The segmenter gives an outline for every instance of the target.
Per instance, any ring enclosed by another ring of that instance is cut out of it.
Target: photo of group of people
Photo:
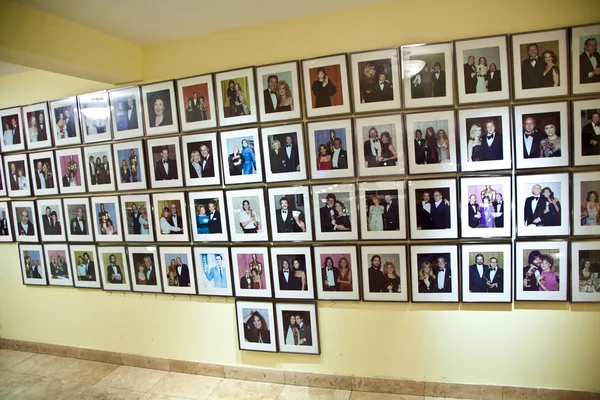
[[[502,185],[485,185],[483,186],[468,186],[468,205],[466,206],[468,210],[468,224],[470,228],[504,228],[504,213],[505,203],[502,192],[505,190]]]
[[[307,230],[305,207],[305,194],[286,194],[282,195],[273,195],[273,202],[276,206],[275,215],[275,225],[278,233],[293,233],[306,232]]]
[[[416,60],[424,63],[420,69],[412,76],[410,81],[411,87],[411,99],[418,99],[436,97],[446,97],[446,80],[445,55],[442,53],[432,53],[434,54],[420,55],[414,57],[409,57],[409,60]]]
[[[108,188],[114,190],[115,185],[113,163],[110,145],[101,145],[103,146],[84,147],[85,155],[88,161],[86,164],[87,171],[88,191],[98,191],[105,190]]]
[[[298,146],[298,139],[296,131],[287,133],[272,135],[268,135],[267,138],[269,146],[269,155],[270,173],[277,174],[288,172],[295,172],[300,171],[301,165],[300,153]]]
[[[554,251],[550,250],[543,253],[536,250],[524,252],[524,254],[527,258],[526,265],[522,270],[523,288],[524,291],[558,291],[560,278],[560,270],[559,261],[553,255],[559,251],[557,250]]]
[[[209,140],[204,141],[187,143],[187,154],[189,154],[189,164],[188,168],[189,176],[189,180],[192,180],[200,178],[215,178],[215,161],[213,155],[213,142]]]
[[[313,291],[312,287],[309,289],[306,270],[306,256],[303,254],[284,254],[276,256],[277,274],[278,278],[279,290],[284,291]]]
[[[415,123],[414,138],[413,142],[414,148],[415,163],[418,165],[447,163],[451,163],[451,152],[455,151],[447,133],[448,131],[448,120],[440,120],[438,121],[431,121]]]
[[[265,114],[278,113],[292,111],[298,106],[294,104],[294,98],[292,89],[290,86],[292,82],[292,71],[283,71],[262,76],[262,83],[265,88],[262,93],[264,110]]]
[[[338,129],[320,130],[315,131],[316,156],[316,171],[341,170],[348,169],[349,154],[347,150],[349,148],[347,142],[346,131],[343,127]]]
[[[84,188],[83,183],[83,173],[81,161],[81,154],[79,150],[74,151],[70,150],[58,150],[56,154],[60,176],[60,187],[61,193],[71,193],[76,191],[80,188]]]
[[[68,249],[67,245],[58,244],[60,245],[48,245],[44,246],[44,255],[47,262],[48,273],[47,274],[50,285],[63,286],[73,286],[73,277],[71,272],[71,268],[68,255]]]
[[[375,232],[386,231],[395,231],[399,230],[399,224],[400,216],[398,206],[398,190],[383,190],[379,191],[365,191],[367,219],[367,230]]]
[[[488,117],[466,118],[466,125],[469,133],[467,140],[467,161],[471,162],[488,161],[495,161],[504,159],[503,148],[502,116]]]
[[[430,230],[451,229],[451,205],[449,200],[450,196],[450,188],[429,188],[419,189],[415,190],[416,196],[414,200],[416,205],[416,226],[417,230]]]
[[[323,253],[320,257],[320,270],[322,286],[322,290],[326,292],[332,291],[335,292],[353,292],[353,275],[351,269],[357,267],[351,265],[350,260],[351,258],[349,253],[341,253],[327,255]]]
[[[99,198],[93,198],[93,204],[96,218],[93,223],[96,227],[96,235],[103,236],[111,236],[116,235],[121,236],[120,227],[118,203],[115,201],[99,202]]]
[[[12,241],[12,225],[10,219],[10,210],[7,202],[0,202],[0,242],[7,242]]]
[[[499,47],[488,47],[490,48],[469,49],[463,51],[464,86],[466,94],[494,92],[502,89],[501,69],[500,56],[500,51]],[[477,64],[475,61],[477,58]]]
[[[436,253],[432,254],[417,254],[418,270],[418,293],[450,293],[452,290],[452,280],[451,267],[449,264],[450,253]]]
[[[462,245],[462,302],[512,302],[512,292],[511,288],[512,282],[511,244],[498,244],[488,243],[486,244],[470,244]]]

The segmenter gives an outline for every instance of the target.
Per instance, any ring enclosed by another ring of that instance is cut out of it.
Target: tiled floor
[[[426,400],[434,398],[336,390],[219,378],[116,365],[62,357],[0,349],[0,400],[22,400],[181,400],[190,399],[227,400],[267,400],[271,399],[288,400],[316,399],[321,400]]]

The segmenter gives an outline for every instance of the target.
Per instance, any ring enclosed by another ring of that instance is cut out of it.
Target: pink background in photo
[[[238,254],[237,256],[238,268],[240,279],[245,275],[245,269],[249,269],[249,265],[252,261],[252,253],[247,254]],[[270,272],[266,270],[263,254],[257,254],[257,261],[261,263],[263,267],[261,277],[261,281],[263,289],[264,290],[266,284],[265,279],[265,274]]]
[[[62,250],[49,250],[48,253],[48,260],[46,261],[50,262],[51,258],[54,257],[60,256],[63,261],[65,260],[66,256],[66,252]]]
[[[57,179],[62,179],[67,169],[67,165],[69,161],[70,157],[68,155],[66,156],[60,156],[59,159],[60,177]],[[81,168],[83,168],[79,155],[74,155],[73,160],[77,163],[77,167],[78,169],[76,174],[76,178],[77,186],[81,186],[80,174],[81,176],[80,169]]]
[[[320,257],[320,267],[323,268],[325,267],[325,261],[327,257],[331,257],[333,259],[334,265],[334,266],[339,268],[339,260],[344,257],[347,259],[348,263],[348,268],[349,268],[351,272],[353,267],[352,263],[351,256],[348,252],[348,254],[322,254]]]
[[[468,185],[468,195],[466,199],[463,199],[463,203],[469,203],[469,197],[474,194],[477,198],[476,203],[482,203],[481,192],[485,189],[485,185],[480,185],[474,186]],[[510,201],[510,199],[506,199],[504,191],[504,185],[498,185],[490,184],[490,188],[494,190],[498,193],[502,194],[503,198],[503,201]],[[490,178],[490,181],[493,181],[493,178]]]

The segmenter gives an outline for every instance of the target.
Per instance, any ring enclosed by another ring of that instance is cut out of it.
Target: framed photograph
[[[66,242],[66,226],[64,222],[64,213],[61,199],[45,199],[43,200],[37,200],[37,218],[40,223],[40,234],[42,242]]]
[[[515,301],[568,301],[568,279],[569,275],[568,264],[568,244],[566,240],[552,241],[547,240],[543,242],[516,242],[515,247]]]
[[[218,107],[220,111],[218,114],[220,127],[236,125],[256,123],[258,120],[258,114],[256,106],[254,71],[253,67],[245,68],[217,73],[215,75],[217,99]]]
[[[12,231],[11,214],[9,207],[8,202],[0,202],[0,243],[13,242],[14,240]]]
[[[573,174],[573,195],[574,208],[573,235],[600,235],[600,200],[599,196],[600,190],[600,172],[582,172]]]
[[[154,242],[154,230],[153,221],[151,215],[151,209],[150,195],[144,194],[138,194],[136,195],[130,195],[120,196],[120,205],[122,217],[122,229],[125,242]]]
[[[440,173],[457,171],[457,159],[456,138],[455,111],[438,111],[434,112],[406,114],[407,144],[409,170],[411,174]]]
[[[296,124],[261,129],[262,144],[265,156],[265,174],[267,182],[278,182],[298,180],[305,180],[307,177],[307,170],[304,157],[305,149],[303,135],[303,125],[300,123]]]
[[[265,205],[264,191],[262,189],[246,189],[226,192],[228,216],[232,241],[268,241],[269,239],[267,224],[267,217]]]
[[[492,101],[509,100],[510,92],[510,75],[508,57],[507,35],[496,36],[455,41],[454,46],[456,61],[458,92],[458,100],[460,104],[486,102]]]
[[[2,152],[5,153],[15,151],[25,150],[25,140],[23,136],[23,124],[20,107],[15,107],[13,108],[0,110],[0,120],[2,124],[2,129],[3,135],[2,140]]]
[[[312,221],[310,214],[309,191],[308,186],[293,186],[295,187],[269,188],[269,200],[270,218],[272,230],[272,241],[311,241],[313,236]]]
[[[317,294],[318,300],[347,300],[358,301],[360,300],[358,264],[357,250],[356,246],[324,246],[320,247],[314,247],[314,259]]]
[[[275,324],[274,307],[272,302],[242,301],[236,301],[236,312],[238,332],[238,341],[240,350],[248,350],[270,352],[277,352],[277,348],[275,328]]]
[[[8,177],[6,181],[5,182],[4,176],[5,174],[4,163],[0,154],[0,197],[6,197],[7,195],[7,184],[11,183],[10,182]]]
[[[354,177],[354,163],[353,140],[352,123],[350,119],[339,120],[308,123],[307,128],[311,170],[311,175],[312,179],[332,179],[348,177]]]
[[[593,99],[591,100],[573,101],[573,134],[574,140],[573,144],[574,150],[574,166],[595,165],[600,164],[600,99]]]
[[[223,165],[225,184],[234,184],[243,183],[262,182],[263,178],[259,137],[258,132],[258,128],[251,128],[242,130],[223,132],[220,133],[221,145],[221,158]]]
[[[161,262],[163,266],[164,292],[171,294],[196,294],[196,285],[194,267],[192,256],[192,252],[190,247],[169,247],[161,246],[159,249]]]
[[[463,109],[458,112],[461,154],[461,171],[482,171],[510,169],[512,165],[510,115],[509,106],[478,109]]]
[[[402,115],[393,115],[359,118],[355,119],[355,131],[363,146],[357,145],[358,170],[359,176],[363,177],[367,176],[390,175],[403,175],[405,172],[405,161],[404,152]],[[450,147],[449,146],[448,138],[446,134],[446,148]]]
[[[315,299],[311,250],[309,246],[298,246],[296,247],[271,247],[271,253],[273,282],[275,298],[294,299]]]
[[[179,137],[170,137],[168,138],[155,139],[147,140],[146,143],[148,154],[151,187],[154,189],[159,188],[179,188],[183,187],[182,162],[181,158]]]
[[[124,142],[118,142],[113,144],[113,153],[118,173],[116,177],[117,187],[118,190],[135,190],[147,188],[146,172],[146,167],[143,144],[141,140],[136,141]]]
[[[111,115],[109,103],[108,92],[104,91],[78,96],[79,106],[82,122],[82,134],[84,143],[89,143],[103,141],[112,139],[111,122]]]
[[[406,253],[406,246],[361,246],[362,283],[363,301],[370,301],[408,302],[408,277]]]
[[[127,264],[127,258],[124,246],[118,246],[104,247],[101,246],[97,247],[100,264],[100,273],[104,290],[109,291],[130,291],[131,287],[129,275],[129,268]]]
[[[277,332],[279,344],[279,351],[285,353],[311,354],[320,355],[320,348],[317,321],[317,316],[316,303],[276,303],[277,323]]]
[[[517,176],[516,189],[517,193],[517,236],[552,236],[569,235],[570,230],[569,219],[571,208],[569,202],[569,173],[555,173],[544,175],[527,175]]]
[[[129,139],[144,136],[144,132],[141,95],[140,86],[112,90],[108,91],[109,100],[112,113],[112,121],[113,137],[118,140],[123,139]]]
[[[141,86],[143,100],[144,114],[144,125],[146,133],[149,136],[173,133],[179,132],[179,124],[176,111],[177,107],[176,102],[174,83],[173,80],[146,85]]]
[[[113,168],[114,165],[111,144],[105,144],[106,145],[88,146],[84,147],[84,159],[87,159],[86,166],[87,186],[89,192],[115,191],[115,176]]]
[[[400,75],[399,68],[400,64],[398,47],[389,49],[352,53],[350,55],[354,109],[356,113],[395,109],[401,109],[400,81]]]
[[[508,303],[512,302],[512,248],[511,244],[487,244],[465,244],[461,246],[462,262],[461,270],[462,278],[462,296],[461,301],[466,303],[473,302],[481,302],[485,303],[498,302],[503,302]]]
[[[598,52],[598,42],[600,42],[600,24],[573,27],[571,29],[571,53],[572,69],[571,67],[573,81],[572,86],[573,94],[596,93],[600,92],[600,55]]]
[[[514,134],[516,169],[566,166],[569,166],[569,143],[568,102],[563,102],[514,106],[515,129]]]
[[[212,74],[204,75],[176,80],[179,103],[179,116],[180,116],[182,132],[186,132],[214,128],[217,126],[217,122],[214,93]]]
[[[267,247],[231,247],[231,260],[235,285],[235,293],[237,297],[249,297],[272,298],[272,290],[268,251]]]
[[[304,86],[305,107],[308,118],[351,113],[348,79],[347,58],[347,54],[339,54],[306,60],[302,60],[302,70]]]
[[[260,109],[260,118],[261,122],[270,122],[297,119],[301,118],[301,108],[299,78],[299,64],[297,60],[291,62],[261,66],[256,68],[256,72],[258,100]]]
[[[194,135],[186,135],[181,138],[183,151],[183,159],[186,160],[187,166],[184,170],[186,186],[199,186],[218,185],[221,183],[219,154],[217,143],[217,134],[213,132]]]
[[[160,264],[158,254],[157,246],[128,246],[127,248],[132,288],[134,292],[158,293],[162,293],[162,278],[160,270]]]
[[[165,193],[153,194],[152,198],[155,217],[155,221],[157,221],[156,237],[159,242],[185,242],[189,241],[188,215],[186,215],[187,206],[185,200],[185,194],[182,192],[176,192],[174,193]]]
[[[512,185],[510,176],[485,176],[487,177],[460,178],[461,200],[460,210],[461,220],[461,238],[502,237],[511,238],[512,216]]]
[[[4,167],[7,183],[8,197],[16,197],[31,196],[32,193],[30,183],[30,179],[27,156],[26,154],[17,154],[13,155],[6,155],[4,158]]]
[[[410,225],[411,239],[446,239],[458,237],[458,224],[456,208],[457,201],[456,182],[454,179],[439,179],[433,180],[408,181],[410,205]]]
[[[64,198],[63,202],[65,214],[65,223],[70,224],[67,230],[68,242],[94,242],[91,210],[88,198]]]
[[[58,169],[57,173],[57,181],[60,188],[60,193],[63,194],[84,193],[86,190],[84,174],[84,162],[80,148],[70,148],[68,149],[61,149],[55,150],[56,161]]]
[[[43,151],[45,152],[29,153],[30,170],[33,172],[33,176],[31,180],[33,184],[33,191],[35,196],[52,195],[58,195],[58,176],[54,158],[54,151]]]
[[[365,182],[359,183],[359,205],[361,225],[361,237],[363,240],[374,239],[381,240],[383,231],[386,239],[407,239],[406,225],[405,184],[401,179],[400,181],[378,182]]]
[[[401,46],[401,51],[403,63],[403,84],[404,104],[405,108],[416,108],[453,105],[454,101],[452,50],[452,42],[445,43]]]
[[[72,271],[75,287],[82,288],[92,288],[101,289],[101,283],[96,246],[92,244],[93,245],[70,245],[69,250],[71,261]]]
[[[122,231],[120,211],[120,204],[118,196],[108,196],[104,197],[91,197],[91,205],[93,212],[93,222],[96,240],[98,242],[122,242],[123,238]]]
[[[72,269],[70,264],[68,246],[65,244],[45,244],[43,248],[46,264],[46,274],[48,277],[48,282],[50,286],[64,286],[73,287],[73,280]]]
[[[227,216],[224,199],[223,191],[220,190],[216,191],[188,192],[190,206],[195,211],[192,215],[192,236],[194,242],[228,241],[227,220]]]
[[[20,244],[19,249],[23,283],[26,285],[35,285],[46,286],[48,285],[46,276],[43,250],[42,245],[36,244],[26,245]]]
[[[567,29],[557,29],[511,35],[512,42],[514,81],[514,99],[520,99],[561,96],[568,94],[568,70]]]
[[[11,203],[15,237],[16,241],[21,242],[39,243],[38,236],[38,230],[36,220],[34,201],[12,201]]]
[[[219,296],[233,296],[233,288],[231,270],[231,264],[228,247],[203,247],[193,247],[198,290],[198,295]]]
[[[54,143],[57,147],[69,145],[81,144],[81,135],[78,109],[77,104],[76,97],[72,96],[61,100],[51,101],[49,104],[52,129],[54,137]]]
[[[358,222],[356,204],[356,187],[354,183],[346,184],[312,186],[313,204],[313,214],[318,222],[315,228],[316,240],[358,240]]]
[[[588,242],[572,242],[571,245],[571,302],[600,302],[600,241],[590,241]]]
[[[25,130],[24,134],[28,149],[31,150],[40,149],[48,147],[52,147],[52,132],[50,126],[50,120],[48,110],[48,103],[44,102],[22,107],[23,115],[25,122],[24,126]],[[5,128],[3,123],[3,134]]]
[[[411,286],[412,302],[459,302],[459,285],[458,266],[458,245],[430,245],[428,246],[410,246],[411,258]]]

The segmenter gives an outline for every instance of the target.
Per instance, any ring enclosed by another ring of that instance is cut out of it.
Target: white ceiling
[[[32,70],[31,69],[23,66],[0,61],[0,76],[10,75],[13,74],[28,71]]]
[[[17,2],[98,31],[140,45],[148,45],[191,37],[195,37],[212,33],[295,18],[394,1],[395,0],[160,0],[14,0]],[[373,22],[366,19],[365,23],[372,24]]]

